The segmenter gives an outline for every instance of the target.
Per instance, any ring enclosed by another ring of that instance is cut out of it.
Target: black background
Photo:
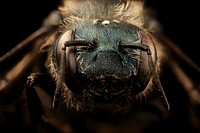
[[[200,64],[199,55],[199,47],[198,49],[199,41],[199,29],[200,31],[199,24],[200,20],[198,18],[200,15],[198,14],[199,10],[198,1],[194,0],[187,1],[171,0],[146,0],[146,4],[154,9],[157,13],[157,18],[161,23],[163,25],[165,34],[170,38],[185,52],[198,64]],[[0,51],[0,55],[2,55],[24,39],[33,32],[41,26],[42,21],[50,12],[58,7],[60,0],[30,0],[26,1],[20,0],[10,0],[8,1],[4,1],[1,5],[1,30]]]
[[[199,24],[200,22],[199,17],[200,17],[199,13],[200,7],[197,0],[184,1],[178,0],[147,0],[146,4],[154,9],[157,13],[157,18],[163,26],[165,34],[172,40],[187,54],[200,66],[200,62],[199,55],[200,51],[198,47],[199,45],[199,34],[200,28]],[[29,0],[25,1],[21,0],[9,0],[7,1],[1,2],[0,7],[1,15],[0,19],[1,25],[0,53],[0,57],[1,56],[27,37],[41,26],[43,20],[50,12],[58,7],[60,0]]]

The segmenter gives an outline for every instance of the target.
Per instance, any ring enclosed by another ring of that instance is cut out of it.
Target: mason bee
[[[23,124],[20,130],[26,130],[36,132],[92,132],[99,133],[110,132],[122,133],[131,132],[135,133],[148,132],[168,132],[171,126],[177,129],[182,130],[188,129],[192,132],[199,132],[199,105],[200,101],[199,92],[199,76],[200,68],[165,35],[160,24],[153,15],[152,11],[145,7],[145,2],[141,0],[112,0],[108,1],[104,0],[100,1],[96,0],[63,0],[57,10],[50,13],[48,17],[43,21],[42,27],[27,38],[0,58],[0,77],[1,103],[2,107],[1,112],[2,116],[9,111],[9,105],[14,103],[7,102],[8,97],[19,98],[13,94],[19,94],[20,98],[19,102]],[[174,107],[173,102],[169,100],[170,95],[175,95],[171,89],[180,88],[188,95],[184,96],[188,109],[182,108],[181,109],[189,119],[181,116]],[[189,67],[192,72],[188,74],[181,65]],[[1,120],[2,125],[2,129],[6,127],[4,123],[8,120]],[[173,126],[175,122],[179,122],[180,126]],[[176,84],[172,85],[174,79]]]

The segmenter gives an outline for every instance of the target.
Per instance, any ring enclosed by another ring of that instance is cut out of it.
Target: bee
[[[171,89],[174,85],[165,84],[164,81],[172,82],[171,75],[166,75],[171,71],[178,84],[173,87],[181,87],[186,94],[192,111],[188,113],[193,119],[186,121],[193,130],[199,130],[199,115],[197,114],[200,101],[199,88],[198,84],[200,68],[178,47],[167,37],[163,33],[161,24],[156,19],[153,15],[151,10],[145,7],[145,2],[142,0],[112,0],[108,1],[104,0],[100,1],[96,0],[62,0],[57,10],[51,12],[47,18],[43,21],[43,26],[0,58],[0,85],[2,105],[6,107],[5,101],[7,96],[12,96],[14,92],[19,92],[22,97],[21,103],[26,105],[22,107],[26,117],[22,120],[30,122],[27,127],[32,127],[35,132],[68,132],[72,133],[77,132],[120,132],[135,132],[139,133],[159,130],[161,124],[166,127],[170,127],[172,122],[171,118],[177,119],[171,111],[171,105],[168,99]],[[179,64],[187,65],[198,78],[194,80]],[[17,84],[20,90],[15,90]],[[11,60],[16,60],[16,62],[10,63]]]

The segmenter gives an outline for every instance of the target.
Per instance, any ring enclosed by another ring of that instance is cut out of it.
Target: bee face
[[[76,30],[68,30],[61,35],[54,47],[53,57],[54,66],[58,67],[57,71],[58,79],[63,79],[60,81],[68,86],[68,90],[77,95],[84,101],[88,101],[92,99],[93,103],[102,104],[102,103],[109,104],[121,104],[122,101],[127,102],[134,99],[142,92],[147,89],[146,87],[150,80],[156,59],[155,55],[155,50],[153,42],[147,34],[136,26],[122,22],[103,20],[96,20],[92,22],[86,22],[72,28]]]
[[[95,23],[82,25],[76,28],[75,39],[79,40],[83,40],[88,42],[88,46],[76,46],[74,51],[76,56],[76,60],[79,73],[85,75],[90,79],[99,79],[103,78],[110,77],[118,79],[125,79],[132,75],[136,75],[140,61],[139,62],[140,54],[140,50],[131,48],[126,48],[122,45],[131,45],[140,41],[137,27],[127,27],[123,24],[110,21],[100,21]]]

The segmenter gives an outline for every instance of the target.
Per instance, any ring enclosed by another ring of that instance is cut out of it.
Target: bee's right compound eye
[[[60,81],[60,82],[65,83],[70,90],[75,90],[75,88],[79,88],[75,85],[77,85],[76,73],[77,67],[76,69],[76,64],[74,52],[74,47],[77,46],[89,46],[89,43],[85,41],[75,40],[74,39],[74,35],[75,31],[73,30],[69,30],[60,35],[53,47],[52,59],[54,70],[55,68],[55,72]]]
[[[56,69],[60,67],[61,59],[61,55],[63,50],[62,50],[64,46],[66,41],[70,41],[74,39],[74,32],[73,30],[69,30],[67,31],[60,35],[60,36],[55,43],[53,47],[52,60],[54,64],[54,66]]]

